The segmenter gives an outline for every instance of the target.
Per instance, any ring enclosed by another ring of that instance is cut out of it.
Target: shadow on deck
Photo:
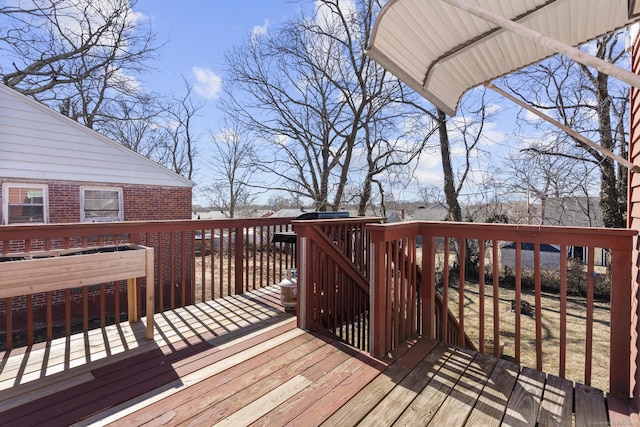
[[[538,421],[540,425],[629,425],[638,420],[628,417],[626,402],[606,400],[601,392],[485,355],[424,339],[407,342],[391,358],[376,360],[339,342],[297,329],[295,317],[284,312],[279,303],[279,288],[275,286],[240,295],[156,315],[156,341],[146,341],[144,321],[131,326],[127,323],[53,342],[46,346],[15,350],[2,356],[0,375],[0,423],[10,425],[131,424],[177,425],[283,425],[289,423],[300,425],[418,425],[533,425]]]

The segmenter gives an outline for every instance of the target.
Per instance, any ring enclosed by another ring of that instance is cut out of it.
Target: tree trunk
[[[626,226],[624,218],[624,210],[620,204],[621,199],[618,193],[618,179],[616,175],[616,168],[613,160],[608,157],[604,157],[600,165],[601,175],[601,204],[604,226],[610,228],[622,228]],[[597,77],[597,97],[600,110],[598,115],[599,123],[600,144],[605,148],[614,151],[614,141],[612,135],[612,126],[610,114],[611,104],[608,88],[608,77],[600,72]]]
[[[369,201],[371,197],[372,189],[372,178],[370,174],[368,174],[364,182],[363,190],[359,200],[358,211],[358,216],[366,216],[366,208]]]
[[[449,210],[448,219],[452,221],[462,222],[462,215],[455,188],[455,184],[452,166],[451,165],[450,145],[446,125],[446,114],[438,108],[439,137],[444,177],[444,189],[446,201]]]

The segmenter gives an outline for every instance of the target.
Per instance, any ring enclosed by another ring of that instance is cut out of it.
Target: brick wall
[[[104,185],[111,188],[123,188],[124,221],[139,221],[191,219],[192,205],[192,189],[188,187],[154,187],[139,185]],[[49,223],[75,223],[80,221],[80,190],[82,186],[100,187],[100,185],[88,182],[48,182]],[[14,297],[11,302],[14,331],[23,329],[26,324],[26,297]],[[38,325],[44,323],[46,302],[45,294],[33,294],[32,299],[34,324]],[[52,293],[54,325],[64,323],[64,291]],[[71,311],[82,318],[83,295],[80,287],[71,291]],[[89,289],[88,300],[90,311],[95,312],[99,301],[99,287],[91,286]],[[0,300],[0,336],[6,327],[6,300]],[[106,298],[107,313],[111,313],[113,306],[113,284],[107,284],[105,291],[112,296]],[[121,311],[126,312],[126,286],[120,286]],[[0,186],[3,182],[30,183],[44,184],[45,181],[5,180],[0,179]],[[169,273],[164,271],[162,277],[156,277],[156,282],[168,282]],[[168,268],[170,254],[167,246],[164,253],[164,265]],[[191,274],[189,270],[186,274],[186,279],[190,284]],[[0,207],[2,202],[0,191]],[[32,246],[32,250],[39,249]]]
[[[181,187],[155,187],[136,185],[105,185],[105,187],[116,188],[123,188],[124,221],[191,219],[192,189]],[[85,186],[100,187],[101,185],[89,182],[57,182],[14,180],[0,180],[0,185],[4,182],[10,182],[48,184],[49,205],[49,223],[72,223],[80,221],[80,187]],[[2,202],[0,193],[0,207]]]
[[[123,188],[124,207],[125,221],[132,221],[157,220],[191,219],[192,205],[192,188],[162,187],[134,186],[129,186]]]

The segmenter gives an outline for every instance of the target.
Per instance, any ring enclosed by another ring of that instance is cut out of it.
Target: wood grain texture
[[[513,363],[505,360],[499,360],[496,365],[480,396],[473,409],[467,421],[468,425],[496,426],[500,426],[506,410],[507,404],[513,391],[519,372],[519,366]]]
[[[503,425],[508,426],[530,426],[536,423],[538,412],[540,406],[545,380],[545,374],[541,372],[526,367],[521,370],[508,405],[506,414],[503,421]]]
[[[562,378],[557,377],[553,375],[548,375],[543,395],[543,399],[539,415],[540,425],[549,426],[566,426],[568,427],[572,425],[571,421],[572,417],[573,386],[572,382]]]
[[[103,331],[95,336],[81,335],[47,348],[38,348],[4,356],[0,384],[28,380],[0,392],[0,418],[3,423],[18,425],[50,424],[55,425],[91,424],[108,425],[304,425],[348,426],[355,425],[458,425],[462,426],[533,425],[570,425],[573,416],[578,426],[607,421],[607,408],[612,421],[621,424],[638,421],[629,401],[613,400],[607,406],[603,392],[580,385],[573,386],[571,382],[483,354],[418,337],[401,344],[386,359],[378,360],[337,340],[296,329],[296,319],[278,307],[278,288],[256,290],[247,296],[237,296],[157,314],[156,343],[144,348],[144,324],[139,329],[119,327]],[[48,372],[49,365],[61,369],[53,373]],[[572,412],[574,392],[576,413]]]

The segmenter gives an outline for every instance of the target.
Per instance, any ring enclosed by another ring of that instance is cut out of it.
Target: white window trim
[[[49,223],[49,207],[48,186],[47,184],[33,183],[9,182],[4,182],[2,185],[2,225],[8,225],[9,213],[9,188],[39,188],[43,190],[43,214],[44,224]],[[27,224],[41,224],[41,223],[30,222],[28,223],[14,223],[10,225]]]
[[[118,191],[118,221],[124,221],[123,193],[123,189],[120,187],[112,187],[90,186],[80,186],[80,221],[85,223],[85,213],[84,209],[85,195],[85,191],[89,190],[102,191]]]

